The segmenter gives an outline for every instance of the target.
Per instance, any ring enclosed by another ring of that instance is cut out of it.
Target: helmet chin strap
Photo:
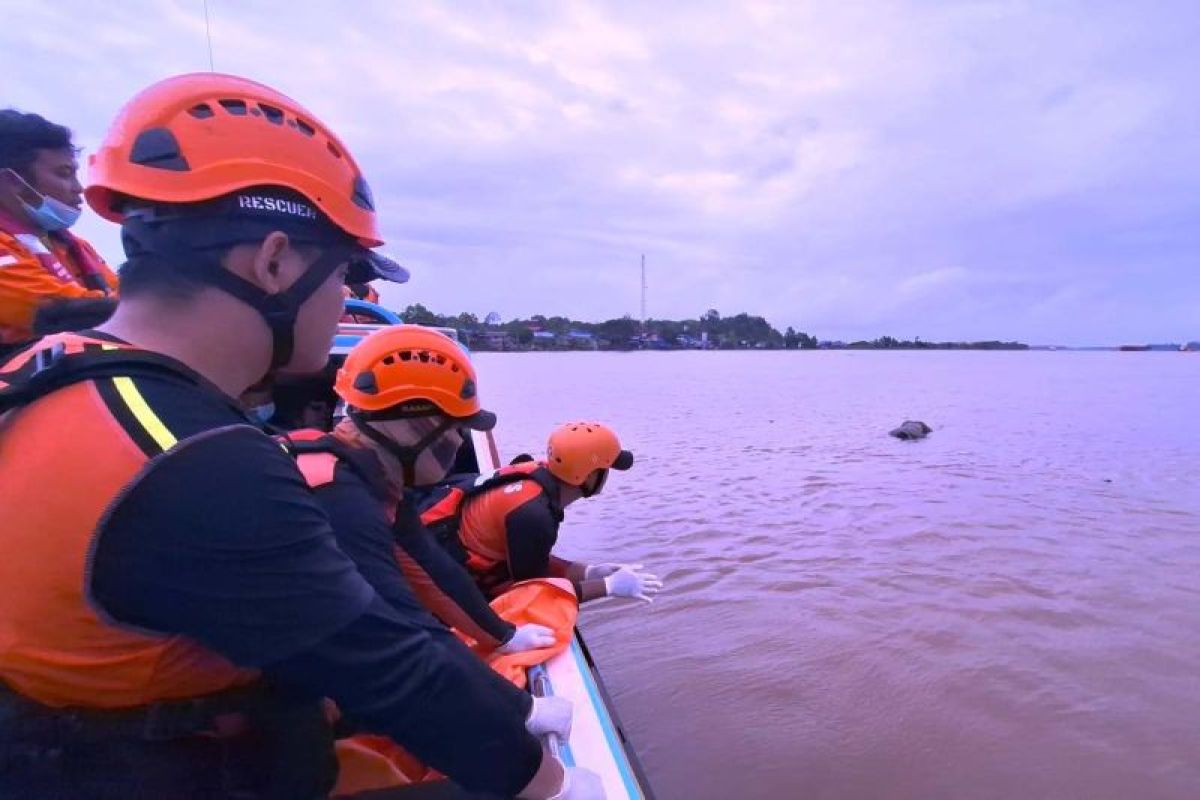
[[[584,483],[579,486],[582,497],[586,499],[594,496],[600,493],[604,488],[608,475],[608,469],[597,470],[599,475],[594,484],[588,489],[589,480],[585,479]]]
[[[270,293],[253,283],[225,269],[211,241],[218,240],[223,247],[238,243],[222,237],[222,220],[208,220],[190,236],[170,225],[163,226],[151,210],[142,215],[132,215],[122,223],[122,243],[130,260],[151,257],[163,262],[161,268],[184,269],[190,279],[225,292],[257,311],[269,327],[272,337],[272,355],[268,374],[288,364],[294,354],[296,321],[302,306],[324,283],[340,265],[350,260],[358,246],[350,241],[321,244],[322,254],[291,286],[281,292]]]
[[[448,417],[412,445],[402,445],[369,424],[373,419],[380,420],[385,418],[350,407],[346,412],[361,432],[398,460],[402,467],[405,486],[410,487],[416,485],[416,477],[415,473],[416,463],[422,452],[427,449],[443,436],[445,432],[459,424],[457,420]]]
[[[225,269],[210,270],[203,277],[204,282],[235,297],[258,311],[270,329],[272,337],[272,355],[269,372],[273,372],[289,363],[294,353],[296,321],[301,307],[325,282],[339,266],[350,258],[353,248],[346,246],[334,246],[325,250],[311,266],[286,290],[276,293],[268,293],[253,283]]]

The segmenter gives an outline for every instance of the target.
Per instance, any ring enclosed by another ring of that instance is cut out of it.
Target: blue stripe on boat
[[[634,776],[623,746],[616,737],[616,728],[598,691],[591,670],[583,656],[582,650],[573,636],[570,650],[588,693],[590,701],[600,720],[608,745],[619,770],[626,791],[631,798],[643,798],[644,796]]]

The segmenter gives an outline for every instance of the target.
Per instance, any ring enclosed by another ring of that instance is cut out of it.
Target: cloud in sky
[[[936,339],[994,337],[1065,343],[1175,340],[1199,337],[1200,100],[1199,7],[1193,2],[855,2],[438,4],[377,2],[329,5],[209,0],[216,68],[269,83],[301,101],[343,136],[368,174],[385,220],[390,252],[413,269],[414,281],[383,296],[396,306],[419,300],[438,310],[521,315],[543,312],[596,320],[638,311],[640,253],[648,258],[650,315],[672,317],[745,310],[831,339],[888,334]],[[20,4],[0,29],[5,102],[72,125],[84,146],[95,146],[117,107],[142,86],[169,74],[208,68],[203,2]],[[118,261],[116,230],[91,216],[80,230]]]

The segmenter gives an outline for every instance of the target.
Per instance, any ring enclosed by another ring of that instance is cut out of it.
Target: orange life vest
[[[14,344],[32,339],[31,327],[38,307],[45,302],[54,300],[102,297],[115,294],[118,282],[116,274],[109,268],[87,242],[66,232],[52,236],[37,232],[0,211],[0,344]]]
[[[492,601],[491,606],[500,616],[516,625],[535,623],[549,627],[555,635],[555,644],[547,648],[506,655],[476,651],[495,671],[522,689],[527,685],[526,668],[544,663],[570,647],[578,612],[578,601],[570,582],[562,579],[536,579],[517,584],[509,591]],[[357,793],[441,779],[441,775],[425,766],[406,751],[384,736],[357,735],[337,742],[336,749],[339,765],[338,783],[333,793],[334,797],[352,796]]]
[[[371,467],[361,456],[369,456],[369,452],[343,443],[334,436],[317,430],[290,431],[282,440],[294,456],[298,467],[310,488],[317,489],[333,482],[338,463],[345,462],[365,480],[374,485],[377,495],[384,492],[383,480],[376,477]],[[495,649],[502,644],[478,623],[450,596],[446,594],[431,574],[399,545],[393,544],[392,553],[408,585],[422,605],[443,623],[461,635],[465,635],[485,653]],[[381,498],[382,510],[389,523],[395,523],[400,499],[397,495],[386,502]]]
[[[455,486],[422,512],[422,520],[452,552],[457,552],[464,564],[476,579],[486,584],[495,583],[496,572],[507,569],[508,553],[506,519],[510,512],[540,495],[549,498],[552,513],[561,521],[562,513],[553,481],[541,462],[528,461],[502,468],[487,480],[464,487]]]
[[[279,438],[296,460],[297,465],[310,488],[316,489],[333,482],[336,468],[341,459],[333,447],[327,446],[324,440],[332,434],[316,429],[302,429],[291,431]]]
[[[0,410],[12,408],[0,418],[0,642],[0,681],[28,698],[51,707],[130,708],[162,701],[207,695],[254,681],[258,673],[238,668],[218,654],[182,636],[152,634],[121,627],[104,618],[88,597],[89,559],[95,535],[109,508],[152,459],[174,447],[178,440],[145,401],[129,374],[138,374],[137,360],[153,364],[157,357],[127,346],[78,334],[61,334],[45,338],[0,367]],[[54,381],[89,361],[95,370]],[[120,367],[121,358],[135,365]]]

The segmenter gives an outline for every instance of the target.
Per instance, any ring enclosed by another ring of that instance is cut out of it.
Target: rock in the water
[[[900,426],[892,430],[889,435],[904,440],[913,440],[923,438],[933,430],[928,425],[920,421],[907,420]]]

